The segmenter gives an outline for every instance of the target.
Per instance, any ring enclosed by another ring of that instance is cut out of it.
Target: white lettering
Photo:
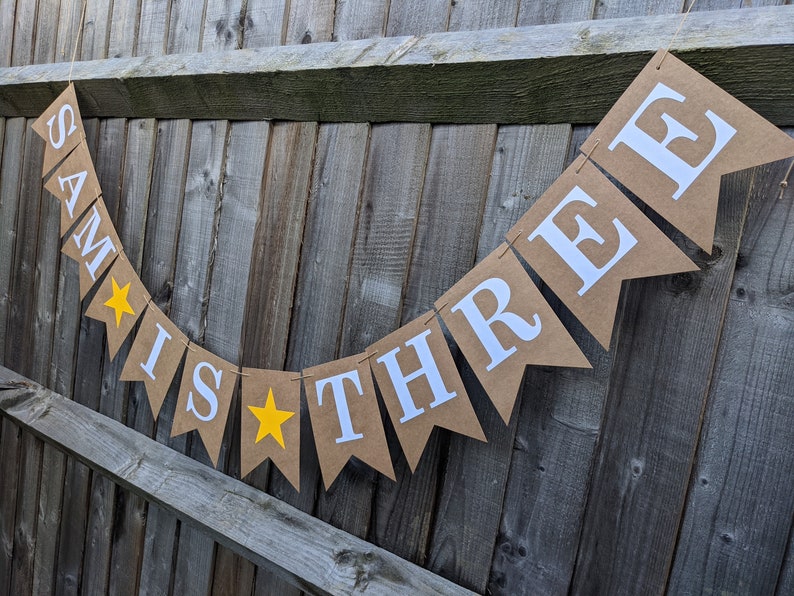
[[[736,133],[736,129],[710,110],[704,112],[715,132],[715,142],[709,153],[699,164],[691,166],[667,147],[674,139],[683,138],[696,142],[699,136],[663,111],[660,118],[666,123],[667,133],[661,144],[637,126],[637,120],[652,103],[660,99],[670,99],[683,103],[686,97],[661,83],[657,83],[655,87],[623,128],[609,145],[609,150],[613,151],[618,144],[623,143],[675,182],[679,187],[671,197],[677,201],[694,181],[719,153]]]
[[[96,281],[96,271],[101,264],[111,251],[116,254],[117,250],[109,236],[106,236],[97,242],[95,242],[96,233],[101,222],[101,218],[95,204],[90,217],[81,231],[73,235],[73,239],[77,247],[81,249],[81,256],[85,257],[97,249],[98,251],[92,262],[85,261],[86,267],[93,280]],[[86,240],[83,245],[83,236],[86,235]]]
[[[584,283],[578,293],[581,297],[633,247],[637,244],[637,240],[618,219],[614,218],[612,222],[618,233],[619,241],[618,248],[614,256],[602,267],[595,266],[584,254],[579,248],[579,244],[586,240],[592,240],[603,245],[605,241],[578,213],[574,216],[579,230],[577,236],[573,241],[567,237],[559,227],[554,223],[554,219],[564,207],[574,202],[582,202],[593,207],[597,206],[597,202],[577,185],[567,195],[528,237],[529,242],[541,235],[553,250],[557,253]]]
[[[140,366],[153,381],[155,381],[154,368],[158,360],[164,344],[166,340],[171,340],[172,338],[170,334],[158,323],[155,324],[158,329],[158,334],[153,345],[149,356],[146,363],[141,363]]]
[[[215,389],[219,390],[221,385],[222,371],[217,370],[208,362],[202,361],[195,367],[192,378],[193,384],[200,395],[207,401],[210,406],[210,411],[206,416],[199,413],[195,406],[192,391],[189,391],[186,410],[193,413],[200,420],[206,422],[213,420],[217,413],[218,409],[218,401],[216,393],[201,379],[200,372],[204,369],[209,369],[215,381]]]
[[[498,321],[504,324],[517,336],[524,341],[532,341],[541,333],[541,322],[537,312],[533,316],[534,325],[516,314],[505,310],[509,304],[511,293],[509,285],[502,278],[491,278],[482,282],[450,309],[452,313],[460,310],[467,320],[491,359],[486,368],[489,372],[518,350],[515,345],[505,350],[492,328],[493,324]],[[487,320],[474,300],[475,296],[483,291],[487,291],[494,295],[497,301],[496,311]]]
[[[76,174],[65,177],[58,176],[58,180],[62,191],[65,191],[64,184],[68,183],[71,193],[71,198],[65,202],[70,218],[74,218],[74,207],[79,196],[88,173],[85,170]],[[72,182],[76,179],[76,183]]]
[[[54,115],[46,122],[49,129],[49,140],[54,149],[58,150],[63,146],[68,136],[74,133],[77,129],[75,122],[75,115],[73,109],[69,104],[65,104],[60,109],[57,115],[58,121],[58,128],[59,136],[57,141],[53,138],[52,129],[56,116]],[[68,132],[66,126],[65,117],[67,111],[71,114],[71,120]]]
[[[424,413],[424,408],[417,408],[408,389],[408,383],[424,375],[434,396],[434,401],[429,405],[432,409],[456,397],[456,392],[449,392],[446,387],[427,343],[427,336],[432,332],[429,328],[418,335],[406,341],[404,345],[414,347],[421,365],[419,369],[407,375],[403,374],[396,357],[400,347],[394,349],[377,359],[378,363],[383,363],[386,367],[404,414],[399,420],[402,424]]]
[[[323,405],[322,395],[326,385],[330,385],[335,403],[342,433],[342,436],[336,439],[337,444],[364,438],[363,434],[354,432],[344,386],[344,380],[346,379],[352,382],[357,391],[359,396],[363,396],[363,390],[358,372],[354,370],[315,382],[315,385],[319,407]]]

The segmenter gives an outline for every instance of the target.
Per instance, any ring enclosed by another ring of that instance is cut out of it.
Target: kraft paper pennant
[[[395,481],[395,477],[367,356],[360,354],[304,370],[303,374],[307,400],[324,486],[328,490],[349,459],[354,456]]]
[[[431,311],[373,344],[367,351],[370,364],[411,471],[415,471],[434,426],[442,427],[482,441],[486,440],[464,387],[438,321]]]
[[[91,288],[122,251],[122,246],[103,201],[100,197],[86,213],[66,240],[61,251],[79,264],[80,285],[80,296],[82,300]]]
[[[58,168],[44,187],[61,202],[61,216],[60,233],[62,237],[101,193],[101,189],[95,172],[94,165],[85,142],[81,142]]]
[[[118,258],[114,262],[86,311],[86,316],[104,322],[106,326],[107,343],[111,361],[113,359],[126,338],[145,309],[150,297],[134,269],[126,258]]]
[[[238,368],[195,344],[191,343],[189,345],[171,432],[172,437],[194,430],[198,431],[200,437],[214,466],[216,468],[233,393],[236,383]]]
[[[512,244],[606,350],[609,346],[622,280],[695,270],[697,266],[591,163],[581,155],[563,173],[508,233],[508,238],[516,238]]]
[[[33,124],[32,128],[45,142],[45,150],[43,162],[42,177],[46,176],[52,169],[76,147],[85,136],[81,117],[73,84],[69,84],[65,91],[51,104]]]
[[[241,477],[245,477],[268,457],[296,490],[300,491],[300,431],[301,427],[300,398],[301,383],[295,379],[297,374],[293,372],[277,371],[243,368],[241,410]]]
[[[662,216],[707,252],[712,250],[721,176],[727,173],[794,156],[794,140],[752,110],[678,59],[660,50],[632,83],[583,145],[582,150]]]
[[[504,421],[508,425],[523,378],[526,365],[546,365],[590,368],[589,363],[506,243],[502,244],[473,269],[436,302],[436,308]]]
[[[144,314],[120,377],[123,381],[142,381],[145,386],[153,416],[156,420],[187,346],[188,338],[151,302]]]

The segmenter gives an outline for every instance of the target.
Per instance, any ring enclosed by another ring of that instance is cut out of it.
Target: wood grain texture
[[[292,46],[267,51],[247,50],[76,63],[73,74],[85,116],[170,117],[344,121],[408,121],[478,123],[591,123],[600,120],[658,47],[666,47],[679,19],[676,15],[547,25],[506,30],[429,34],[420,38],[403,37]],[[672,48],[676,55],[777,125],[790,124],[792,75],[786,67],[794,53],[790,37],[794,9],[786,6],[692,14]],[[69,66],[54,64],[0,70],[0,116],[36,115],[57,96],[68,76]]]
[[[672,592],[688,590],[703,592],[738,589],[750,593],[773,593],[785,554],[791,525],[786,521],[794,518],[792,455],[792,399],[791,341],[794,318],[789,293],[794,245],[792,202],[777,200],[788,163],[784,161],[757,170],[748,218],[739,253],[741,261],[735,274],[725,319],[725,326],[707,404],[696,465],[693,471],[669,587]]]
[[[118,423],[38,386],[0,391],[0,410],[17,424],[85,461],[116,482],[175,512],[195,526],[261,565],[266,565],[297,586],[320,593],[334,593],[364,588],[373,594],[402,592],[465,594],[469,592],[389,553],[315,519],[285,504],[182,455]],[[87,431],[104,436],[100,449]],[[7,369],[0,369],[0,380],[6,380]]]
[[[622,349],[615,355],[598,454],[585,515],[572,589],[593,588],[619,594],[638,590],[656,592],[664,587],[682,507],[717,348],[746,215],[753,174],[751,170],[723,177],[713,256],[687,251],[702,271],[629,283],[626,311],[619,338]],[[652,550],[642,547],[650,543],[658,546]]]
[[[439,497],[430,550],[429,568],[446,577],[455,577],[458,582],[482,594],[486,589],[503,506],[504,496],[510,469],[517,424],[527,419],[519,415],[520,397],[509,426],[504,424],[466,363],[461,358],[460,367],[488,441],[482,443],[454,435],[450,436],[450,449]],[[503,241],[505,234],[562,171],[570,136],[570,127],[566,125],[529,127],[507,126],[499,128],[491,170],[488,191],[477,248],[477,261],[488,255]],[[504,505],[513,511],[526,508],[527,502],[508,499]]]

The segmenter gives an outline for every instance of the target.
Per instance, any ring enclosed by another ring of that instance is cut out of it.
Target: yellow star
[[[104,305],[114,309],[115,310],[116,324],[117,328],[120,327],[121,318],[123,313],[135,314],[128,301],[127,296],[131,283],[126,284],[123,288],[119,288],[115,278],[111,277],[113,292],[112,296]]]
[[[261,421],[255,443],[259,442],[267,436],[272,435],[273,437],[283,449],[286,449],[281,429],[281,425],[295,414],[294,412],[278,410],[276,407],[273,395],[272,388],[270,388],[268,394],[265,407],[248,406],[249,410]]]

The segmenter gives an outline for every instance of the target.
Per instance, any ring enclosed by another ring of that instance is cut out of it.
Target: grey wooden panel
[[[418,36],[441,31],[446,31],[448,22],[451,2],[447,0],[405,0],[390,3],[386,33],[388,37],[408,35]]]
[[[259,48],[280,45],[284,36],[284,24],[286,20],[285,12],[288,4],[287,0],[248,0],[245,12],[245,23],[243,31],[243,48]]]
[[[335,0],[296,0],[289,2],[289,11],[287,20],[285,24],[285,44],[310,44],[316,42],[327,42],[332,40]]]
[[[575,592],[594,588],[616,594],[661,591],[665,585],[699,431],[701,412],[704,407],[743,230],[753,178],[751,171],[723,177],[713,256],[687,248],[688,253],[702,269],[698,272],[629,282],[626,309],[620,329],[619,349],[615,354],[596,461],[585,516],[573,584]]]
[[[307,590],[320,593],[350,592],[363,587],[373,594],[411,593],[470,594],[465,590],[385,551],[330,526],[219,472],[210,469],[124,426],[30,382],[9,388],[7,383],[18,375],[1,367],[0,380],[7,386],[0,393],[0,411],[18,424],[86,461],[116,482],[179,514],[184,519],[246,556],[280,573],[282,577]],[[95,434],[104,438],[100,441],[94,440]],[[54,415],[42,415],[43,410]]]
[[[756,170],[750,209],[740,248],[741,262],[736,269],[699,443],[699,452],[692,476],[669,587],[671,593],[720,591],[738,588],[748,593],[773,593],[786,551],[791,521],[794,517],[794,479],[793,434],[794,371],[791,366],[794,317],[788,291],[792,274],[793,212],[791,200],[778,200],[780,185],[788,165],[786,161]]]
[[[148,0],[144,5],[141,0],[115,0],[112,4],[112,12],[110,18],[107,46],[107,58],[114,58],[126,57],[134,55],[140,55],[140,52],[135,52],[136,45],[138,45],[142,6],[147,6],[158,0]],[[157,39],[144,31],[147,35],[147,39],[140,38],[144,42]]]
[[[591,123],[600,120],[657,49],[668,45],[680,17],[673,15],[555,24],[506,30],[428,34],[416,39],[403,37],[292,46],[264,51],[245,50],[161,57],[145,57],[75,64],[74,77],[85,115],[254,119],[266,118],[333,121],[407,121],[477,123]],[[776,124],[790,124],[792,75],[787,67],[794,51],[790,35],[794,12],[789,6],[694,13],[672,47],[678,56]],[[68,65],[30,65],[0,70],[0,115],[37,115],[52,101],[68,77]]]

